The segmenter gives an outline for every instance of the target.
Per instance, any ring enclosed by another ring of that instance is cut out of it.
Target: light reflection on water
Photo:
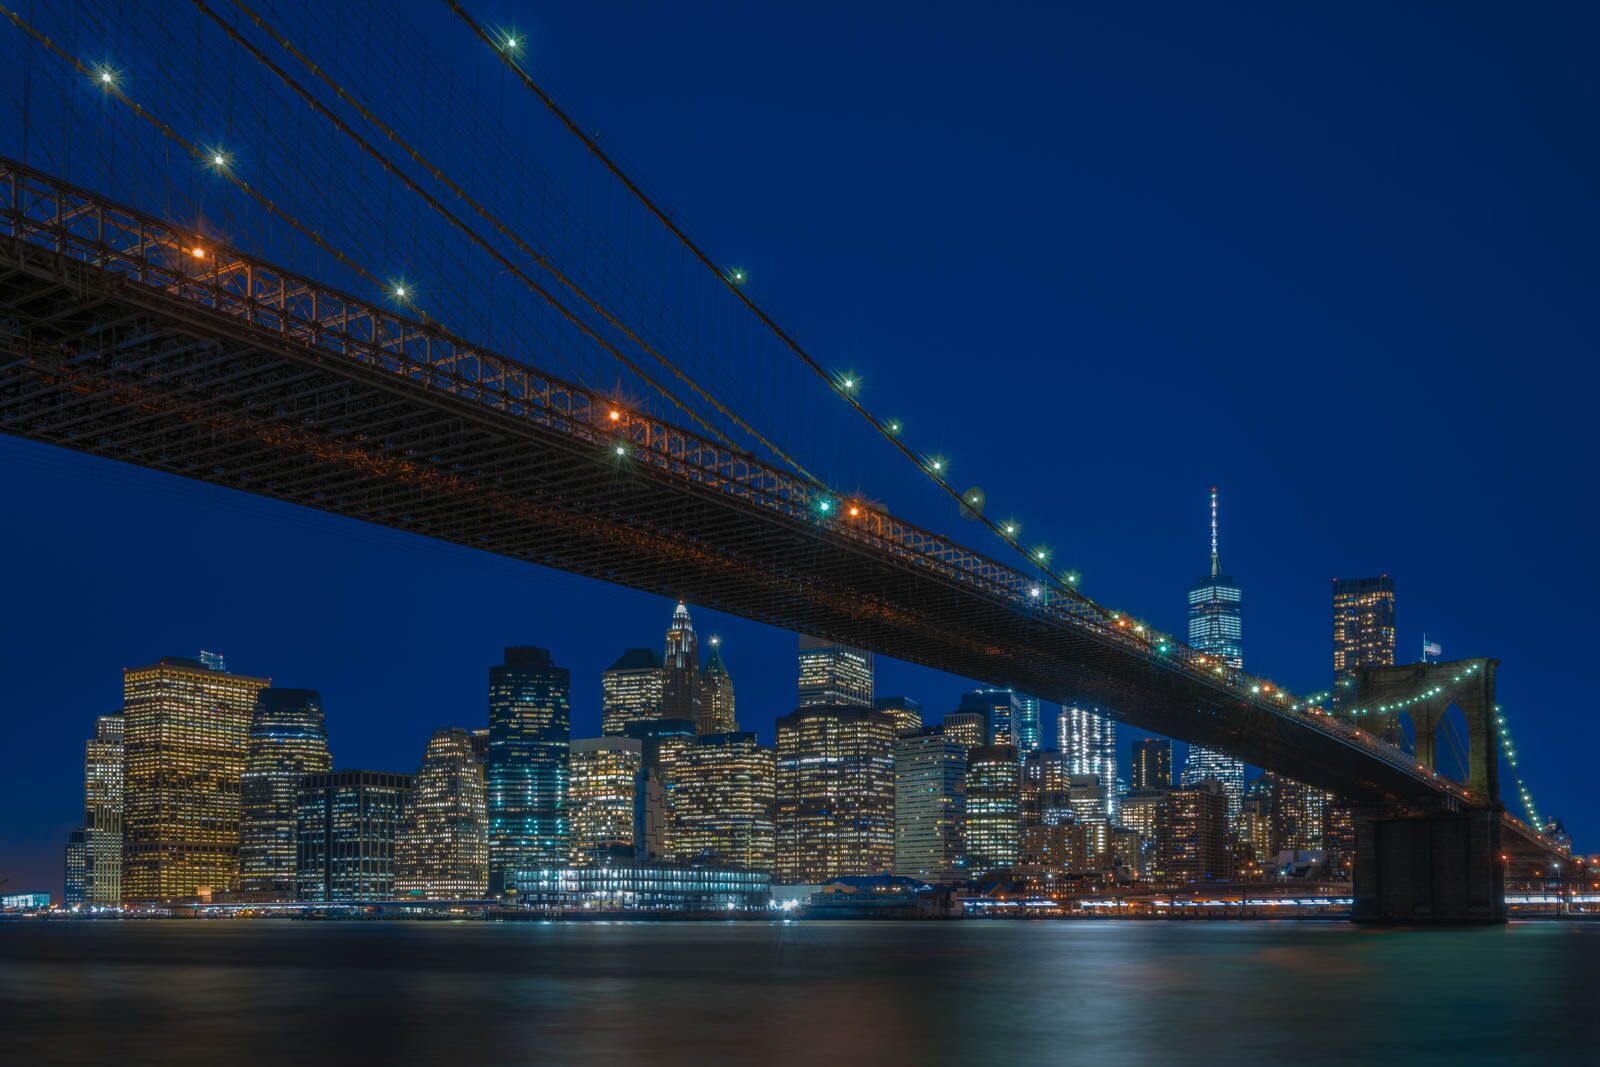
[[[0,925],[0,1064],[432,1065],[745,1064],[1158,1064],[1539,1064],[1600,1061],[1600,924],[1522,924],[1490,929],[1373,932],[1339,923],[990,922],[637,924],[336,923],[257,920]]]

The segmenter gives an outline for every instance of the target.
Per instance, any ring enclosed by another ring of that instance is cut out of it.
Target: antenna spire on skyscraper
[[[1214,578],[1220,574],[1220,568],[1218,542],[1218,491],[1216,487],[1212,487],[1210,493],[1211,531],[1211,574]]]

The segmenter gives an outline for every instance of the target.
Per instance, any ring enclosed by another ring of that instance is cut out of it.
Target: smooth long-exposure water
[[[836,1064],[1098,1064],[1567,1064],[1600,1062],[1600,925],[1541,923],[1486,929],[1375,932],[1338,923],[1025,922],[516,924],[417,922],[306,922],[258,920],[0,924],[0,1065],[200,1064],[311,1067],[381,1064],[518,1065]]]

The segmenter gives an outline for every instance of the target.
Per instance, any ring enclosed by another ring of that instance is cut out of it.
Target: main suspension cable
[[[673,220],[671,214],[657,204],[515,59],[510,49],[494,39],[458,0],[445,0],[446,4],[500,60],[590,152],[669,232],[792,352],[836,392],[885,439],[914,464],[961,507],[1058,584],[1061,590],[1095,607],[1100,607],[1074,587],[1077,577],[1072,571],[1059,572],[1045,565],[1042,551],[1031,553],[1014,539],[1015,526],[996,522],[974,506],[942,476],[939,463],[931,464],[908,447],[898,436],[895,422],[878,418],[848,389],[839,389],[832,375],[761,307]]]

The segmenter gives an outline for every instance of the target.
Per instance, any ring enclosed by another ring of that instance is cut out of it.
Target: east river
[[[981,1067],[1037,1064],[1154,1065],[1580,1064],[1600,1062],[1600,923],[1521,923],[1494,929],[1375,931],[1335,922],[1215,922],[575,923],[200,921],[0,923],[0,1065],[159,1064],[296,1067],[568,1065],[853,1064]]]

